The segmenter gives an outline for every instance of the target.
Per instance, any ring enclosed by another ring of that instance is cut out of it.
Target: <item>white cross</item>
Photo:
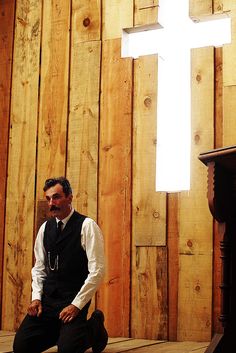
[[[159,54],[158,68],[157,139],[157,149],[156,190],[170,192],[190,189],[190,162],[191,128],[190,124],[191,110],[191,48],[195,48],[209,46],[219,46],[231,42],[231,22],[227,14],[219,15],[213,15],[202,18],[197,18],[191,19],[189,16],[189,0],[160,0],[158,17],[159,23],[150,27],[146,27],[142,30],[135,28],[123,30],[122,43],[122,57],[132,57],[136,58],[142,55]],[[169,185],[169,178],[174,178],[175,183],[174,187]],[[185,170],[185,176],[181,173]]]

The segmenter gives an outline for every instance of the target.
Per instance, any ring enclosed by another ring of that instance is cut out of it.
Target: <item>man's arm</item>
[[[43,239],[45,227],[45,222],[40,228],[37,235],[34,248],[35,262],[34,266],[31,271],[32,275],[32,301],[28,308],[28,314],[32,316],[37,316],[41,315],[42,311],[41,298],[42,298],[43,288],[43,283],[46,276],[45,265],[45,252],[43,244]]]
[[[63,309],[61,313],[60,312],[60,317],[64,322],[68,322],[78,315],[79,311],[90,301],[98,288],[104,275],[105,270],[104,249],[104,242],[102,233],[100,229],[96,223],[90,218],[86,218],[83,224],[82,229],[82,235],[81,244],[86,252],[88,260],[88,268],[89,274],[80,290],[70,305]]]
[[[105,270],[104,242],[102,233],[98,225],[91,218],[86,218],[83,224],[82,231],[82,245],[86,252],[88,260],[88,269],[89,273],[81,289],[77,295],[74,299],[72,303],[80,309],[82,309],[92,298],[99,286],[104,276]]]

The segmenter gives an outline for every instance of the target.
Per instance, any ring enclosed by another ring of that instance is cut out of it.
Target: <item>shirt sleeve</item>
[[[41,300],[43,291],[43,283],[46,277],[45,260],[45,250],[43,244],[43,239],[45,227],[46,222],[44,223],[43,223],[39,229],[36,239],[34,248],[35,262],[34,267],[33,267],[31,272],[32,276],[32,300],[36,299]]]
[[[89,274],[80,290],[74,299],[72,304],[81,309],[91,300],[97,289],[100,283],[103,278],[105,270],[104,249],[104,242],[102,233],[98,225],[90,218],[86,218],[83,223],[81,233],[82,233],[81,242],[82,246],[86,252],[88,260],[88,268]]]

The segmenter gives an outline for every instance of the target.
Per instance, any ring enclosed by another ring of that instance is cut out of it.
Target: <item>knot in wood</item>
[[[153,213],[153,217],[155,218],[159,218],[160,217],[159,212],[155,211]]]
[[[201,74],[197,74],[196,79],[197,82],[200,83],[202,79]]]
[[[88,27],[90,24],[90,20],[88,17],[84,19],[83,22],[84,27]]]
[[[146,97],[144,101],[144,105],[148,108],[151,106],[152,100],[150,97]]]
[[[196,144],[198,144],[200,140],[200,135],[198,134],[196,134],[194,138]]]
[[[190,240],[187,241],[187,246],[191,248],[193,245],[192,241]]]
[[[195,288],[195,289],[198,293],[200,290],[200,285],[197,285]]]

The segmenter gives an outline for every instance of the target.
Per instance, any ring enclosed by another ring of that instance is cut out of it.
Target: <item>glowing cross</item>
[[[190,190],[190,156],[191,134],[190,130],[191,104],[191,48],[210,46],[220,46],[231,41],[231,23],[230,19],[226,14],[220,15],[213,15],[202,18],[191,19],[189,16],[189,0],[159,0],[159,23],[143,30],[139,28],[127,29],[123,31],[122,46],[122,57],[132,57],[137,58],[138,56],[159,53],[158,70],[158,94],[157,115],[158,119],[157,138],[157,168],[156,187],[157,191],[169,191]],[[170,187],[169,182],[170,178],[174,179],[175,185]],[[183,171],[185,171],[185,176],[183,176]]]

